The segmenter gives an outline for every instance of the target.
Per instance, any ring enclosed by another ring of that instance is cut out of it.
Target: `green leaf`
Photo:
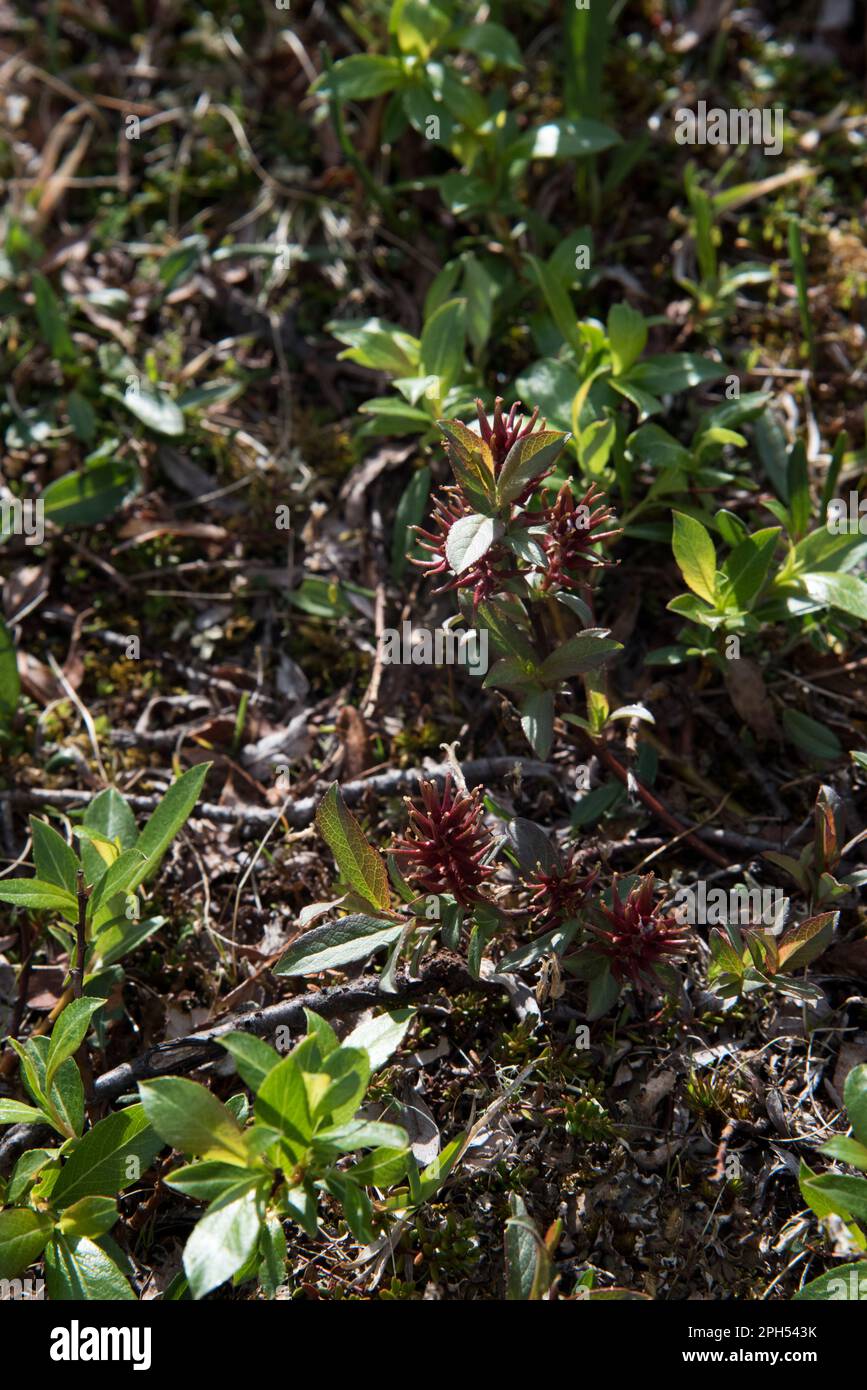
[[[486,507],[495,497],[494,465],[490,448],[478,434],[461,421],[454,419],[437,421],[438,426],[446,437],[448,458],[456,479],[473,505]]]
[[[614,419],[596,420],[580,433],[577,440],[579,459],[582,470],[591,477],[601,477],[606,468],[612,450],[616,441],[617,429]],[[653,426],[646,426],[645,429],[653,429]]]
[[[725,374],[725,366],[699,354],[689,353],[673,353],[651,356],[636,364],[629,373],[630,383],[655,396],[675,393],[706,382],[719,379]]]
[[[607,331],[614,367],[614,373],[619,376],[627,372],[640,356],[646,344],[648,335],[648,327],[643,315],[624,302],[611,307],[607,320]]]
[[[18,673],[16,652],[11,633],[0,617],[0,721],[8,722],[16,710],[20,695],[20,681]]]
[[[266,1042],[250,1033],[234,1032],[220,1036],[218,1041],[230,1054],[235,1062],[238,1072],[245,1083],[256,1094],[268,1073],[280,1062],[280,1054]]]
[[[544,873],[554,873],[561,867],[558,853],[548,834],[536,822],[520,817],[516,817],[508,822],[507,829],[509,844],[516,856],[523,876],[531,876],[540,864]]]
[[[305,1068],[309,1065],[308,1058],[316,1057],[315,1066],[319,1066],[331,1053],[337,1050],[340,1044],[337,1035],[324,1018],[309,1009],[305,1009],[307,1033],[303,1055]]]
[[[35,301],[36,315],[43,338],[53,357],[62,362],[74,362],[77,354],[57,299],[49,283],[42,274],[34,273],[32,279]]]
[[[93,948],[89,964],[90,971],[94,974],[116,963],[165,925],[168,919],[162,916],[137,920],[122,918],[112,919],[101,928],[94,937]]]
[[[420,342],[402,330],[399,326],[373,316],[366,320],[333,320],[326,327],[339,342],[346,344],[348,350],[339,354],[339,360],[349,360],[374,370],[386,372],[395,377],[411,376],[415,374],[419,363]]]
[[[370,1076],[370,1062],[366,1050],[343,1045],[329,1054],[322,1064],[319,1076],[331,1077],[331,1083],[318,1094],[319,1082],[312,1088],[316,1098],[310,1100],[312,1117],[315,1122],[329,1120],[331,1126],[340,1126],[352,1119],[364,1095]]]
[[[450,16],[427,0],[393,0],[389,22],[389,32],[395,34],[402,53],[414,53],[425,61],[451,26]]]
[[[420,360],[423,373],[436,377],[440,383],[439,398],[442,399],[457,380],[463,368],[467,315],[467,301],[463,298],[456,298],[443,303],[425,324],[421,339]]]
[[[0,1278],[7,1279],[15,1278],[41,1254],[53,1230],[53,1217],[27,1209],[0,1211]]]
[[[133,464],[120,462],[98,465],[67,473],[48,485],[41,495],[46,519],[60,526],[89,526],[104,520],[133,495],[139,485],[138,471]]]
[[[31,815],[30,825],[33,842],[33,855],[37,878],[60,887],[72,895],[76,893],[78,861],[74,852],[60,834],[46,822]]]
[[[391,1055],[400,1045],[415,1015],[415,1011],[411,1009],[402,1009],[388,1013],[382,1013],[357,1025],[345,1039],[344,1046],[352,1048],[360,1048],[366,1051],[369,1057],[371,1071],[375,1071],[385,1065]]]
[[[359,914],[346,917],[307,932],[292,944],[274,968],[274,974],[303,975],[340,967],[365,957],[398,939],[404,925],[388,923],[384,919]]]
[[[836,735],[824,725],[788,706],[783,712],[783,727],[790,739],[810,757],[818,761],[834,761],[842,756],[843,749]]]
[[[467,301],[467,331],[476,359],[480,358],[484,353],[491,335],[494,296],[497,288],[496,282],[478,257],[469,254],[465,262],[464,275],[464,289]]]
[[[550,752],[553,740],[554,696],[551,691],[533,691],[523,701],[521,707],[521,723],[522,729],[535,754],[542,760],[546,759]]]
[[[446,543],[446,557],[455,574],[463,573],[485,555],[492,545],[503,533],[504,528],[501,522],[494,518],[477,513],[473,513],[453,523],[448,532]]]
[[[800,575],[799,580],[811,598],[829,607],[838,609],[867,622],[867,582],[853,574],[825,572]]]
[[[788,971],[804,968],[824,953],[831,941],[839,913],[834,911],[828,911],[812,917],[788,929],[778,941],[779,964]]]
[[[103,387],[103,392],[125,408],[150,430],[165,437],[176,438],[183,436],[186,430],[186,422],[182,411],[177,403],[167,394],[148,385],[142,385],[135,389],[128,388],[122,392],[111,386]]]
[[[121,850],[127,850],[134,845],[138,837],[138,830],[133,812],[124,798],[115,788],[111,787],[99,793],[89,805],[82,820],[83,828],[98,833],[111,842],[117,841]],[[94,885],[106,871],[107,863],[94,845],[83,837],[80,852],[88,884]]]
[[[857,1301],[867,1299],[867,1262],[857,1262],[838,1266],[801,1288],[793,1297],[793,1301]]]
[[[63,1212],[59,1223],[60,1229],[65,1236],[74,1238],[84,1236],[97,1240],[111,1229],[117,1221],[119,1214],[116,1201],[112,1197],[88,1196],[80,1199]]]
[[[273,1068],[263,1082],[256,1099],[255,1112],[256,1118],[285,1137],[295,1157],[300,1157],[311,1140],[313,1129],[307,1092],[302,1071],[295,1056],[291,1052]]]
[[[342,1205],[344,1218],[355,1239],[363,1246],[373,1240],[372,1209],[370,1201],[363,1189],[359,1188],[347,1175],[331,1170],[324,1184],[327,1189]]]
[[[558,682],[597,668],[602,665],[611,654],[622,649],[622,644],[607,637],[605,629],[588,629],[565,642],[547,657],[540,668],[539,678],[546,683]]]
[[[551,1282],[551,1260],[545,1245],[528,1215],[523,1199],[518,1194],[511,1194],[510,1199],[510,1216],[506,1223],[505,1242],[506,1268],[506,1297],[508,1301],[539,1301],[547,1291]]]
[[[350,1152],[362,1148],[386,1147],[392,1151],[407,1153],[407,1136],[405,1131],[399,1126],[384,1123],[353,1119],[343,1124],[317,1131],[314,1142],[318,1145],[324,1145],[342,1152]],[[353,1177],[357,1177],[356,1170],[352,1169]]]
[[[166,1185],[191,1197],[209,1202],[217,1200],[248,1181],[236,1165],[216,1160],[207,1160],[189,1164],[176,1169],[165,1179]]]
[[[134,1300],[135,1296],[127,1280],[112,1259],[88,1237],[81,1236],[68,1239],[58,1235],[45,1250],[45,1281],[48,1298],[52,1301],[115,1301]]]
[[[63,1167],[52,1192],[52,1202],[59,1210],[72,1205],[88,1196],[111,1196],[138,1180],[163,1146],[163,1141],[150,1125],[142,1105],[134,1105],[101,1119],[76,1145]]]
[[[44,1123],[45,1117],[42,1111],[17,1100],[5,1098],[0,1098],[0,1124],[37,1123]]]
[[[740,611],[748,611],[764,585],[781,529],[773,526],[746,537],[737,544],[723,565],[722,572],[727,580],[720,595],[724,603],[731,595]]]
[[[258,1272],[259,1283],[268,1298],[273,1298],[277,1290],[286,1280],[287,1244],[282,1222],[272,1213],[267,1216],[264,1227],[260,1231],[259,1250],[262,1257]]]
[[[561,278],[546,264],[527,252],[526,259],[538,284],[555,325],[566,343],[578,354],[582,354],[584,349],[582,337],[577,324],[577,316],[569,293]],[[574,374],[569,371],[569,400],[574,392]],[[561,365],[557,363],[546,364],[539,364],[543,372],[549,364],[555,374]],[[529,391],[525,394],[538,401],[537,395]],[[564,401],[563,413],[568,419],[568,412]],[[547,410],[549,418],[554,412]],[[546,408],[543,400],[540,408]]]
[[[712,604],[716,602],[716,562],[714,546],[708,531],[700,522],[686,514],[675,511],[673,515],[673,551],[675,559],[689,588],[700,597]]]
[[[203,1157],[227,1158],[231,1161],[244,1164],[249,1160],[249,1152],[240,1128],[229,1110],[201,1084],[179,1077],[165,1077],[140,1083],[139,1089],[145,1114],[156,1132],[165,1142],[181,1152]]]
[[[508,453],[497,480],[497,498],[500,505],[511,502],[527,489],[534,479],[540,480],[550,472],[570,437],[558,431],[544,430],[517,440]],[[453,526],[448,536],[453,535]]]
[[[379,854],[368,842],[359,824],[346,805],[335,782],[329,788],[316,810],[316,825],[333,854],[342,878],[374,907],[387,908],[390,901],[388,877],[385,862]]]
[[[846,1137],[837,1137],[819,1146],[819,1152],[838,1161],[867,1172],[867,1147],[854,1139]]]
[[[867,1064],[860,1064],[850,1071],[844,1087],[844,1098],[847,1108],[850,1123],[856,1138],[863,1145],[867,1145]]]
[[[525,67],[518,43],[511,33],[502,25],[495,22],[483,22],[460,29],[453,36],[454,45],[460,49],[474,53],[477,57],[486,58],[499,65],[519,69]]]
[[[483,682],[483,688],[497,687],[526,693],[528,687],[538,687],[538,670],[532,663],[515,656],[511,656],[496,662],[488,672]]]
[[[833,1210],[846,1219],[852,1218],[861,1223],[867,1223],[867,1179],[859,1177],[850,1177],[832,1173],[828,1173],[810,1178],[810,1187],[813,1192],[818,1191],[827,1202],[831,1204]]]
[[[802,440],[798,440],[792,447],[789,453],[787,468],[787,485],[793,537],[800,538],[806,533],[810,521],[811,505],[806,450]]]
[[[88,901],[88,916],[92,917],[101,905],[109,902],[113,896],[129,892],[138,872],[144,865],[146,857],[137,846],[128,850],[122,851],[100,879]]]
[[[405,1145],[398,1148],[378,1148],[362,1157],[349,1171],[354,1182],[360,1185],[387,1188],[400,1181],[405,1175],[411,1151]],[[390,1129],[397,1127],[385,1126]]]
[[[67,412],[77,438],[88,445],[92,445],[96,439],[97,431],[97,417],[89,401],[78,391],[72,390],[67,397]]]
[[[10,1038],[10,1043],[20,1058],[26,1086],[35,1101],[45,1112],[51,1125],[68,1139],[81,1133],[84,1120],[84,1097],[82,1081],[76,1063],[71,1058],[61,1063],[49,1089],[45,1081],[48,1055],[50,1047],[49,1039],[42,1036],[31,1036],[25,1048]]]
[[[505,650],[534,669],[539,664],[537,655],[526,631],[526,618],[523,608],[517,600],[509,596],[509,598],[495,598],[484,601],[479,605],[478,614],[481,624],[489,630]]]
[[[135,870],[127,883],[127,891],[131,892],[155,871],[165,851],[194,808],[211,763],[201,763],[186,772],[169,787],[162,800],[147,822],[136,842],[135,848],[145,857],[142,862]]]
[[[542,124],[531,129],[509,148],[508,156],[512,158],[540,159],[545,158],[570,159],[598,154],[621,141],[617,133],[600,122],[590,119],[567,120],[559,119]]]
[[[49,882],[33,878],[26,879],[0,880],[0,901],[17,906],[39,909],[58,909],[71,916],[74,921],[77,915],[77,905],[75,897],[69,892]]]
[[[104,1005],[105,1000],[101,998],[83,997],[70,1001],[59,1016],[53,1027],[46,1064],[45,1090],[49,1090],[56,1074],[63,1062],[74,1055],[86,1036],[92,1016]]]
[[[340,102],[371,99],[386,94],[404,83],[404,70],[399,58],[359,53],[338,61],[326,72],[320,75],[313,84],[311,90],[322,95],[335,95]]]

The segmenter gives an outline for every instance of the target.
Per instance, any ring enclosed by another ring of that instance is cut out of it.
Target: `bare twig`
[[[342,796],[348,805],[356,804],[369,793],[382,797],[415,791],[420,776],[442,782],[449,769],[445,763],[429,769],[398,769],[349,782],[341,787]],[[492,757],[464,762],[462,768],[468,784],[475,785],[508,776],[517,770],[523,778],[534,777],[555,780],[554,766],[535,760],[512,757]],[[240,832],[255,835],[268,827],[274,818],[275,809],[255,807],[238,808],[202,803],[196,807],[193,818],[237,826]],[[0,798],[9,797],[14,806],[40,805],[57,807],[88,804],[97,793],[74,790],[69,791],[38,788],[1,794]],[[303,828],[312,822],[320,796],[313,795],[287,803],[283,816],[291,828]],[[125,798],[135,811],[153,811],[161,797],[131,795]]]

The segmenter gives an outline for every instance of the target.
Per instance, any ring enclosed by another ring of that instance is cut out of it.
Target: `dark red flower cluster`
[[[576,577],[607,562],[592,552],[597,542],[611,540],[620,534],[603,492],[593,483],[577,502],[568,483],[564,483],[553,502],[547,502],[541,511],[522,510],[555,462],[548,451],[537,475],[529,479],[521,494],[512,499],[511,524],[532,527],[544,550],[545,562],[535,566],[542,575],[542,591],[572,586]],[[413,559],[414,563],[428,570],[429,577],[444,575],[445,580],[434,593],[460,589],[472,591],[474,608],[517,576],[516,554],[501,542],[495,542],[477,561],[455,576],[447,554],[448,537],[455,523],[476,511],[459,484],[442,489],[434,499],[431,529],[414,528],[426,556]],[[488,464],[497,480],[512,447],[520,440],[546,430],[546,420],[539,421],[538,406],[529,417],[521,415],[518,401],[504,414],[502,398],[497,397],[490,422],[481,400],[476,400],[480,439],[489,447]],[[447,438],[446,447],[452,454],[461,445]]]
[[[688,948],[688,931],[672,912],[665,912],[654,901],[654,876],[651,872],[632,888],[624,903],[619,896],[615,875],[612,893],[612,909],[600,906],[599,911],[606,923],[605,927],[588,922],[588,930],[593,936],[592,949],[608,958],[613,976],[620,982],[630,981],[638,987],[654,984],[653,968],[670,958],[683,956]]]
[[[508,454],[516,441],[535,432],[540,409],[536,406],[528,420],[518,413],[521,403],[517,401],[513,403],[507,416],[502,415],[503,399],[498,396],[495,401],[493,417],[489,424],[482,400],[475,400],[481,436],[490,447],[493,459],[495,476],[498,476]],[[544,431],[548,423],[543,419],[539,425],[538,432]]]
[[[462,517],[471,514],[473,510],[465,500],[459,487],[445,488],[435,497],[433,507],[433,532],[415,527],[420,546],[430,554],[428,559],[414,558],[412,562],[427,569],[429,577],[452,572],[446,553],[448,535],[454,523]],[[495,545],[470,568],[433,591],[437,593],[460,588],[472,588],[474,607],[502,587],[504,581],[508,576],[498,572],[496,565],[506,559],[501,547]]]
[[[408,836],[396,838],[392,851],[412,885],[430,893],[451,893],[461,905],[467,907],[480,900],[479,888],[495,870],[483,862],[492,845],[492,835],[482,823],[483,810],[478,789],[471,793],[452,788],[451,776],[447,774],[441,794],[436,784],[422,780],[420,786],[423,810],[406,797],[409,819]]]
[[[555,502],[545,508],[541,517],[547,530],[542,542],[546,557],[542,590],[547,590],[567,585],[574,576],[607,563],[592,553],[591,547],[597,542],[613,539],[621,534],[620,528],[610,526],[614,516],[601,490],[593,483],[576,503],[570,484],[565,483],[557,495]]]
[[[540,932],[549,930],[576,916],[583,906],[589,893],[599,874],[598,866],[587,874],[582,874],[579,863],[573,860],[563,867],[545,871],[540,864],[531,875],[525,878],[525,884],[531,891],[530,907],[534,914],[534,925]]]
[[[458,485],[443,489],[433,501],[433,530],[415,528],[421,547],[428,552],[428,558],[415,558],[414,563],[427,569],[430,577],[451,572],[446,550],[448,535],[455,522],[474,511]],[[504,416],[502,397],[495,400],[493,416],[489,423],[482,401],[476,400],[480,437],[490,448],[494,477],[498,477],[513,445],[523,437],[546,430],[546,420],[538,424],[539,408],[535,408],[529,418],[519,414],[520,402],[514,403]],[[472,589],[474,607],[501,588],[515,572],[515,557],[508,549],[495,543],[478,561],[434,591],[441,592],[458,589]],[[524,493],[514,501],[519,506],[530,496],[547,470],[543,468],[539,476],[530,480]],[[446,449],[454,446],[447,440]]]

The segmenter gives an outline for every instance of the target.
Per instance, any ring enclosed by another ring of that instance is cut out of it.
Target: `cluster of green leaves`
[[[784,537],[780,525],[751,532],[737,514],[720,508],[711,519],[674,511],[672,545],[676,562],[690,591],[670,601],[668,609],[689,621],[678,646],[651,653],[649,661],[671,664],[696,656],[707,658],[725,670],[724,640],[732,636],[755,640],[769,624],[792,621],[800,629],[808,615],[822,613],[841,642],[850,636],[847,619],[867,620],[867,582],[851,571],[867,550],[867,543],[858,535],[837,535],[822,526],[796,541]],[[711,529],[719,534],[729,551],[720,568]],[[778,508],[794,534],[807,526],[792,520],[791,508]],[[810,501],[805,482],[799,507],[809,509]]]
[[[81,964],[85,990],[103,1001],[118,982],[117,962],[162,926],[164,917],[141,917],[138,889],[155,874],[164,853],[190,815],[211,764],[202,763],[186,772],[170,786],[140,833],[137,829],[133,812],[121,794],[111,787],[93,799],[74,833],[80,842],[78,854],[48,822],[30,817],[36,877],[0,879],[0,901],[31,912],[51,912],[48,930],[69,953],[70,971],[77,967],[77,936],[80,908],[84,909],[86,956]]]
[[[857,869],[845,875],[837,876],[837,868],[841,860],[844,847],[841,843],[844,829],[843,808],[839,796],[831,786],[823,785],[818,791],[813,813],[814,835],[803,847],[798,858],[778,851],[766,851],[764,857],[778,867],[794,882],[810,904],[813,910],[825,903],[838,900],[862,888],[867,881],[867,869]]]
[[[80,302],[73,298],[59,299],[47,278],[36,268],[47,252],[21,221],[8,221],[0,254],[0,306],[5,332],[0,348],[7,374],[35,347],[49,355],[58,368],[59,386],[53,394],[42,388],[38,400],[0,403],[0,426],[7,449],[51,451],[65,446],[71,433],[84,455],[80,466],[51,481],[39,494],[45,521],[59,527],[93,525],[106,519],[141,489],[141,477],[134,458],[125,454],[123,444],[131,432],[129,416],[155,435],[177,439],[188,431],[187,417],[213,403],[232,399],[244,388],[241,382],[226,380],[186,389],[174,397],[161,382],[161,368],[153,351],[138,364],[112,340],[101,343],[93,353],[72,337],[80,324],[92,332],[90,315],[123,321],[131,302],[123,288],[99,288],[89,291]],[[199,235],[181,243],[161,259],[157,280],[158,292],[166,296],[194,271],[206,240]],[[6,342],[17,344],[13,356]],[[0,544],[8,537],[0,532]]]
[[[46,1291],[50,1300],[129,1300],[135,1297],[128,1280],[130,1261],[110,1233],[119,1218],[116,1195],[138,1182],[162,1147],[162,1141],[151,1127],[141,1105],[132,1105],[99,1121],[84,1134],[85,1111],[83,1083],[74,1057],[102,1000],[81,998],[69,1004],[55,1023],[51,1038],[33,1037],[23,1046],[16,1044],[25,1086],[35,1105],[0,1098],[0,1124],[47,1123],[63,1138],[59,1148],[32,1147],[19,1157],[7,1182],[0,1184],[0,1278],[15,1279],[40,1257],[44,1260]]]
[[[821,1222],[835,1216],[844,1223],[852,1247],[860,1253],[867,1249],[867,1177],[848,1176],[837,1171],[820,1174],[815,1173],[802,1161],[799,1178],[802,1195]],[[820,1146],[820,1152],[838,1162],[867,1174],[867,1064],[860,1064],[849,1072],[844,1089],[844,1099],[852,1132],[851,1136],[834,1138]],[[863,1300],[867,1295],[867,1260],[839,1266],[803,1287],[796,1296],[796,1300]]]
[[[173,1170],[165,1180],[171,1188],[208,1204],[186,1244],[182,1261],[191,1296],[198,1299],[231,1278],[236,1285],[254,1277],[270,1297],[285,1280],[287,1247],[283,1222],[289,1218],[313,1238],[319,1233],[319,1196],[326,1193],[338,1203],[348,1227],[359,1242],[367,1245],[375,1236],[375,1213],[367,1188],[387,1189],[404,1179],[413,1160],[404,1129],[359,1115],[372,1071],[383,1065],[402,1040],[412,1016],[410,1011],[381,1015],[359,1025],[341,1046],[332,1028],[317,1015],[307,1012],[307,1036],[284,1057],[267,1042],[246,1033],[229,1033],[220,1039],[255,1098],[251,1115],[243,1094],[223,1105],[204,1085],[178,1077],[159,1078],[140,1085],[143,1110],[160,1139],[193,1161]],[[369,1151],[349,1164],[346,1156]]]
[[[739,185],[712,192],[704,187],[696,164],[689,162],[684,172],[684,184],[690,211],[690,228],[694,243],[698,279],[681,275],[677,281],[692,296],[704,326],[710,332],[720,328],[734,309],[736,296],[746,288],[771,282],[774,277],[772,268],[765,264],[743,261],[731,266],[720,263],[718,251],[719,233],[716,219],[729,208],[741,205],[753,196],[752,185]]]
[[[270,1297],[286,1279],[287,1248],[284,1221],[291,1220],[313,1238],[319,1231],[319,1199],[324,1193],[333,1200],[357,1241],[367,1245],[392,1215],[407,1213],[435,1196],[459,1157],[466,1136],[460,1135],[420,1172],[402,1127],[359,1114],[372,1072],[382,1067],[402,1040],[413,1016],[410,1009],[377,1016],[359,1024],[341,1045],[331,1027],[317,1015],[307,1013],[307,1036],[286,1056],[250,1033],[228,1033],[220,1039],[255,1099],[252,1111],[243,1092],[224,1105],[204,1086],[177,1076],[140,1083],[141,1102],[103,1118],[85,1132],[84,1086],[74,1057],[102,1000],[77,999],[63,1010],[50,1039],[37,1037],[18,1047],[25,1087],[36,1104],[0,1099],[0,1124],[49,1123],[63,1139],[60,1148],[30,1148],[18,1160],[7,1183],[0,1184],[0,1278],[15,1279],[40,1258],[44,1260],[47,1295],[51,1300],[133,1300],[130,1262],[110,1233],[119,1217],[116,1195],[138,1182],[165,1144],[192,1160],[166,1177],[167,1186],[207,1205],[184,1249],[184,1272],[166,1296],[200,1298],[230,1278],[236,1285],[253,1278]],[[367,1190],[390,1191],[387,1199],[372,1198]]]
[[[368,49],[384,44],[389,52],[356,54],[335,63],[317,79],[312,89],[342,109],[345,104],[388,97],[382,124],[382,140],[391,146],[411,127],[422,138],[448,152],[457,165],[446,174],[412,182],[413,190],[432,182],[449,211],[458,219],[485,214],[494,218],[528,219],[544,228],[544,221],[526,205],[521,192],[527,169],[534,160],[583,160],[619,144],[618,134],[599,121],[584,117],[549,120],[522,130],[510,103],[506,78],[524,68],[522,54],[512,34],[497,22],[464,23],[456,0],[392,0],[386,34],[365,33],[361,36]]]
[[[760,989],[772,989],[799,1002],[816,1002],[821,996],[821,991],[805,981],[795,979],[790,972],[805,968],[827,950],[840,913],[826,911],[787,929],[780,938],[760,929],[742,928],[732,922],[723,928],[713,928],[710,934],[709,984],[715,993],[728,1000],[742,999]]]
[[[339,357],[391,376],[397,395],[373,398],[359,407],[362,414],[371,416],[359,434],[392,435],[418,434],[433,437],[437,419],[445,411],[466,415],[471,409],[477,383],[464,355],[468,322],[468,299],[453,298],[445,300],[426,319],[421,340],[385,320],[374,318],[363,321],[336,320],[329,324],[330,331],[346,347]]]

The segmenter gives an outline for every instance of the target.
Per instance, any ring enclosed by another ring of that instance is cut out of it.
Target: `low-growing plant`
[[[181,775],[169,788],[140,833],[131,809],[120,793],[111,787],[95,796],[74,832],[79,842],[78,852],[46,821],[30,816],[36,877],[0,879],[0,900],[24,911],[51,913],[46,930],[70,953],[65,1000],[85,992],[99,997],[101,1003],[122,977],[113,972],[124,957],[164,925],[164,916],[142,916],[139,892],[156,871],[167,849],[194,808],[211,763],[202,763]]]
[[[566,679],[595,672],[621,646],[593,624],[592,579],[606,562],[600,548],[619,534],[603,495],[592,485],[578,500],[565,479],[555,495],[539,491],[558,461],[568,436],[538,424],[538,408],[525,420],[515,403],[506,414],[498,398],[490,421],[477,400],[478,433],[458,420],[440,421],[456,483],[435,496],[432,529],[419,529],[419,542],[426,556],[416,561],[440,582],[437,591],[456,591],[465,622],[486,629],[498,658],[483,684],[508,690],[518,703],[525,736],[540,757],[546,757],[552,745],[556,697]]]
[[[867,1177],[848,1176],[836,1171],[816,1174],[802,1161],[799,1176],[801,1194],[822,1223],[833,1217],[844,1224],[852,1250],[860,1252],[867,1250]],[[860,1064],[849,1070],[844,1089],[844,1098],[852,1134],[848,1137],[835,1137],[820,1146],[818,1151],[841,1164],[867,1174],[867,1064]],[[838,1266],[802,1287],[795,1296],[795,1300],[867,1300],[867,1261],[859,1261]]]
[[[823,614],[840,642],[850,636],[848,619],[867,620],[867,583],[856,574],[845,572],[857,563],[865,548],[860,536],[836,535],[824,528],[810,532],[797,542],[789,541],[787,554],[780,556],[781,527],[767,527],[750,533],[740,517],[721,509],[712,520],[730,551],[718,569],[716,550],[709,528],[695,516],[674,511],[672,544],[675,559],[691,592],[670,600],[668,609],[689,621],[677,647],[650,654],[648,661],[669,664],[697,656],[710,660],[722,671],[733,653],[740,655],[739,646],[728,651],[727,638],[746,639],[748,651],[756,649],[756,640],[767,626],[782,622],[800,632],[810,615]]]
[[[48,1123],[64,1141],[59,1148],[29,1148],[18,1160],[7,1183],[0,1185],[0,1278],[14,1279],[42,1258],[49,1299],[134,1299],[129,1259],[110,1233],[120,1217],[116,1195],[137,1183],[166,1144],[192,1161],[161,1175],[165,1186],[208,1205],[184,1247],[184,1276],[173,1284],[170,1296],[201,1298],[230,1278],[236,1286],[252,1278],[269,1298],[286,1279],[287,1249],[283,1222],[291,1220],[313,1239],[320,1233],[319,1201],[329,1199],[358,1242],[365,1245],[395,1216],[405,1215],[436,1195],[459,1157],[466,1136],[458,1135],[420,1172],[403,1127],[366,1116],[362,1107],[372,1072],[384,1066],[405,1035],[413,1016],[411,1009],[382,1014],[361,1022],[341,1044],[326,1020],[307,1012],[307,1035],[285,1056],[251,1033],[233,1032],[219,1038],[254,1097],[253,1111],[242,1093],[224,1105],[202,1084],[173,1075],[139,1083],[140,1101],[85,1128],[85,1089],[74,1057],[102,1000],[77,999],[64,1010],[49,1039],[37,1036],[18,1048],[26,1090],[35,1104],[0,1099],[0,1124]]]
[[[53,1300],[101,1299],[128,1300],[135,1297],[129,1282],[130,1261],[111,1233],[120,1216],[116,1196],[138,1182],[163,1146],[140,1105],[132,1105],[101,1119],[85,1132],[85,1090],[74,1054],[83,1042],[93,1015],[104,1000],[78,999],[69,1004],[54,1026],[51,1038],[31,1037],[23,1047],[16,1043],[25,1089],[35,1104],[0,1098],[0,1124],[38,1123],[50,1125],[63,1140],[59,1148],[33,1147],[21,1154],[7,1182],[0,1184],[0,1279],[16,1279],[38,1259],[43,1259],[47,1296]]]
[[[402,1039],[413,1015],[407,1010],[361,1023],[341,1044],[326,1020],[307,1012],[307,1035],[284,1057],[265,1041],[247,1033],[229,1033],[219,1040],[232,1056],[240,1075],[255,1097],[251,1118],[244,1097],[224,1106],[204,1085],[179,1077],[158,1078],[139,1085],[143,1109],[160,1140],[193,1161],[173,1170],[163,1179],[170,1188],[208,1204],[184,1247],[184,1271],[192,1296],[198,1299],[231,1278],[236,1285],[253,1277],[270,1297],[286,1279],[286,1238],[282,1222],[292,1220],[313,1239],[319,1234],[319,1200],[326,1195],[334,1201],[353,1236],[363,1245],[374,1239],[377,1215],[386,1209],[366,1189],[388,1189],[405,1177],[412,1157],[405,1131],[399,1126],[366,1118],[360,1111],[372,1070],[383,1065]]]
[[[725,1000],[739,1000],[758,990],[771,989],[803,1003],[816,1002],[821,996],[821,990],[806,981],[795,979],[790,972],[805,968],[821,955],[830,943],[840,913],[827,911],[791,927],[780,938],[759,928],[743,928],[730,922],[725,928],[713,928],[709,937],[710,952],[708,978],[711,989]]]

